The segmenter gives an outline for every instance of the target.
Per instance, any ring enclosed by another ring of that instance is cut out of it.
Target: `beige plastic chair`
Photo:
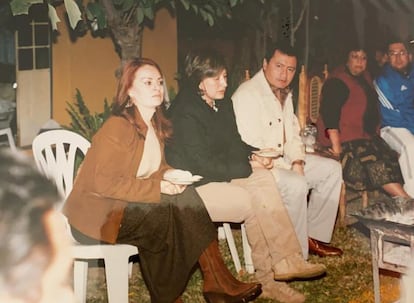
[[[67,230],[73,241],[74,275],[74,291],[78,303],[82,302],[86,302],[86,292],[88,268],[88,260],[96,260],[103,259],[105,264],[105,270],[107,286],[108,303],[128,303],[128,279],[132,270],[132,263],[129,262],[129,258],[134,255],[138,254],[138,250],[136,246],[121,244],[109,245],[80,245],[71,235],[69,224],[67,222]],[[67,197],[72,189],[75,171],[75,166],[76,160],[85,155],[90,146],[90,142],[78,134],[64,129],[45,131],[34,138],[32,148],[35,161],[38,168],[42,173],[55,182],[59,192],[63,198]],[[68,220],[62,215],[66,222]]]

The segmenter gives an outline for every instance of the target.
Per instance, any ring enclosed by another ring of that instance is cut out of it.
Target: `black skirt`
[[[192,186],[186,189],[181,195],[162,195],[160,204],[148,203],[130,203],[125,210],[118,237],[116,243],[131,244],[137,246],[139,250],[140,264],[142,274],[151,296],[151,303],[172,303],[184,290],[191,273],[201,254],[213,240],[217,238],[217,232],[201,199]]]
[[[342,143],[342,149],[341,160],[343,172],[343,178],[347,187],[357,191],[380,189],[383,185],[391,183],[398,183],[403,184],[403,179],[398,161],[398,154],[390,148],[384,140],[378,136],[375,136],[371,139],[362,139],[354,140]]]

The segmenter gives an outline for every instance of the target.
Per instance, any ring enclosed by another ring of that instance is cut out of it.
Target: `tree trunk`
[[[128,25],[117,25],[111,27],[114,42],[121,60],[120,68],[116,73],[118,77],[122,68],[127,61],[133,58],[141,56],[142,48],[142,40],[143,28],[137,25],[132,27]]]
[[[134,12],[132,12],[126,16],[121,14],[114,6],[112,0],[101,0],[107,16],[108,27],[111,31],[113,41],[117,52],[121,60],[120,67],[115,72],[117,79],[120,75],[122,68],[127,61],[135,57],[141,57],[142,43],[143,27],[137,23],[136,18],[134,21]]]

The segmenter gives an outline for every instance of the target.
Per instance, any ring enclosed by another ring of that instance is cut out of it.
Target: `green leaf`
[[[12,0],[10,3],[10,7],[13,15],[15,16],[16,15],[28,14],[29,9],[32,4],[43,3],[43,0]]]
[[[146,17],[151,20],[153,20],[154,16],[154,12],[153,7],[145,7],[144,9],[143,7],[143,12]]]
[[[68,109],[66,110],[69,115],[71,119],[70,128],[76,132],[84,136],[85,137],[87,137],[87,133],[86,128],[88,128],[84,125],[83,120],[81,116],[76,109],[71,103],[67,102],[66,102],[68,106]]]
[[[104,8],[99,4],[95,2],[89,2],[85,10],[86,14],[88,20],[92,22],[96,21],[98,26],[98,29],[103,29],[107,27],[107,23],[106,14]]]
[[[230,6],[233,7],[237,5],[238,4],[238,0],[230,0]]]
[[[209,26],[213,26],[214,24],[214,19],[212,15],[210,14],[208,14],[207,17],[207,21],[209,25]]]
[[[52,6],[49,3],[48,6],[48,14],[51,25],[53,30],[57,30],[57,23],[61,21],[56,12],[56,9]]]
[[[215,12],[214,8],[210,5],[206,4],[204,7],[204,11],[205,10],[210,13],[212,14],[216,13]]]
[[[75,30],[76,26],[81,19],[82,21],[81,14],[79,7],[74,0],[64,0],[64,2],[71,27]]]
[[[83,115],[88,116],[90,115],[90,112],[88,108],[83,100],[83,98],[79,90],[80,89],[76,89],[76,96],[77,104],[76,104],[80,113]]]
[[[89,140],[91,140],[93,136],[107,119],[111,114],[111,106],[109,106],[106,97],[104,103],[104,111],[101,113],[97,113],[91,114],[83,99],[79,90],[77,88],[76,93],[76,102],[73,104],[66,102],[68,107],[66,111],[67,111],[71,119],[70,125],[66,128],[74,131],[80,134]]]
[[[190,6],[190,1],[186,0],[181,0],[182,5],[183,5],[186,10],[189,10]]]
[[[85,10],[85,12],[87,20],[92,21],[96,16],[99,9],[99,7],[98,9],[99,4],[95,2],[89,2],[86,7]]]
[[[128,11],[132,8],[136,1],[132,0],[123,0],[122,3],[122,10],[124,11]]]
[[[144,20],[144,13],[142,9],[138,8],[136,14],[138,24],[141,24]]]
[[[199,9],[197,5],[191,5],[191,7],[195,13],[196,14],[198,14]]]

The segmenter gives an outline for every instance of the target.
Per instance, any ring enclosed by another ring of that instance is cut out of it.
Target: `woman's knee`
[[[242,222],[253,213],[252,203],[250,195],[248,191],[241,187],[232,185],[228,183],[210,183],[211,185],[208,184],[197,188],[197,192],[199,193],[212,220],[218,222]]]

